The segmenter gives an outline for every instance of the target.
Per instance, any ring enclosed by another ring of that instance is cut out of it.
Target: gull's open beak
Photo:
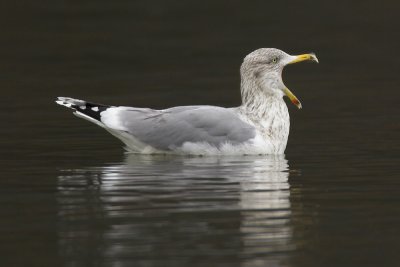
[[[318,60],[315,54],[311,53],[307,54],[303,54],[291,57],[294,58],[286,64],[291,64],[300,62],[305,61],[313,61],[317,63],[318,63]],[[295,106],[299,109],[303,108],[300,102],[296,96],[287,88],[284,88],[283,90],[286,95]]]

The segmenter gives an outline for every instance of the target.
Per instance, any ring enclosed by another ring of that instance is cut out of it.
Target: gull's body
[[[241,83],[242,105],[234,108],[227,108],[212,106],[189,106],[175,107],[163,110],[157,110],[144,108],[107,106],[70,98],[59,97],[56,103],[66,106],[75,110],[74,114],[90,121],[104,128],[123,142],[129,151],[148,154],[161,153],[207,155],[270,154],[284,154],[288,138],[290,123],[288,110],[283,98],[285,93],[300,108],[300,104],[296,97],[284,86],[281,77],[282,69],[287,64],[305,60],[316,60],[315,56],[310,54],[295,56],[291,56],[277,49],[260,49],[253,52],[246,57],[241,67]]]

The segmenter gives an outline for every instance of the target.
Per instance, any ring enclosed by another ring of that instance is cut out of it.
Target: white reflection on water
[[[89,262],[99,264],[110,261],[122,266],[155,266],[170,266],[178,264],[202,263],[210,262],[235,266],[286,266],[284,262],[291,249],[290,204],[289,200],[288,165],[284,156],[256,157],[179,157],[130,155],[121,163],[89,168],[63,171],[58,178],[59,188],[58,200],[59,204],[59,254],[71,265]]]

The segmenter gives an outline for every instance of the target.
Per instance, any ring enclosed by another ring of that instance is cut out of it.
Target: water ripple
[[[280,252],[294,250],[291,242],[292,230],[289,223],[291,211],[287,161],[283,156],[259,157],[177,157],[128,155],[124,162],[96,167],[62,171],[58,178],[59,253],[71,264],[81,264],[87,254],[101,262],[112,260],[122,266],[135,263],[135,266],[187,264],[197,258],[201,263],[201,257],[205,256],[216,263],[249,266],[255,266],[268,264],[281,265],[287,255]]]

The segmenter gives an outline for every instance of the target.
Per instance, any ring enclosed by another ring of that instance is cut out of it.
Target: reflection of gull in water
[[[275,157],[269,164],[262,167],[256,166],[252,177],[241,182],[241,186],[240,203],[243,217],[240,230],[244,235],[242,239],[244,243],[244,254],[252,255],[281,252],[290,250],[290,245],[289,243],[292,231],[288,224],[291,212],[290,211],[288,173],[281,170],[287,170],[288,166],[286,160],[278,159]],[[247,261],[245,266],[268,266],[264,260],[258,258]],[[269,265],[275,261],[268,261]],[[277,260],[276,264],[280,263]]]
[[[292,250],[291,239],[289,190],[287,164],[283,156],[259,157],[196,157],[192,158],[180,157],[157,157],[130,155],[123,164],[112,164],[107,166],[66,171],[59,178],[59,245],[60,253],[73,264],[81,264],[83,255],[92,255],[98,263],[111,259],[115,262],[125,265],[141,262],[145,265],[158,265],[162,259],[166,266],[177,264],[187,264],[193,260],[225,264],[241,262],[241,266],[265,266],[271,264],[279,266],[281,261],[288,255],[282,252]]]

